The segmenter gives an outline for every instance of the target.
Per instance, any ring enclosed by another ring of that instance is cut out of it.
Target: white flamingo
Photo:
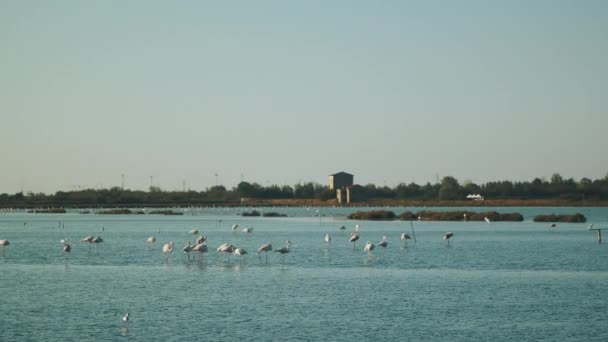
[[[378,244],[378,247],[386,248],[388,245],[388,240],[386,236],[383,236],[382,242],[381,240]]]
[[[231,244],[225,243],[224,243],[216,249],[216,251],[224,254],[228,254],[228,260],[230,263],[230,259],[229,255],[233,253],[235,249],[235,246]]]
[[[260,247],[257,250],[258,254],[262,252],[264,252],[265,256],[265,261],[267,264],[267,252],[272,251],[272,245],[271,243],[268,243],[264,244]]]
[[[488,217],[484,217],[485,222],[489,224],[491,223],[490,219]]]
[[[282,264],[284,265],[285,254],[291,253],[290,252],[290,247],[292,243],[288,240],[285,241],[285,246],[280,248],[276,250],[273,251],[281,254],[282,256]]]
[[[208,248],[205,242],[198,244],[194,247],[192,249],[193,252],[195,252],[199,253],[199,261],[203,260],[202,259],[203,253],[207,253],[208,252]]]
[[[246,227],[248,228],[243,228],[241,231],[245,233],[252,233],[254,228],[252,227]]]
[[[356,247],[356,241],[361,237],[356,232],[352,232],[350,237],[348,241],[353,243],[353,249],[357,248]]]
[[[246,250],[242,248],[238,247],[240,248],[235,248],[233,252],[234,255],[239,257],[239,261],[242,265],[242,257],[246,254],[248,254]]]
[[[368,254],[375,249],[375,245],[370,241],[367,241],[365,246],[364,248],[364,252],[367,252]]]
[[[156,241],[156,237],[154,236],[150,236],[146,241],[146,243],[151,250]]]
[[[163,259],[167,262],[171,253],[172,253],[174,245],[173,241],[170,241],[164,245],[163,246],[162,251]]]
[[[238,224],[234,224],[233,223],[232,228],[233,231],[237,229],[239,226]]]
[[[122,317],[122,321],[128,325],[129,318],[129,314],[127,311],[126,314]]]
[[[191,245],[190,241],[187,241],[187,245],[183,247],[182,251],[185,253],[188,261],[190,260],[190,253],[193,249],[193,247]]]
[[[405,241],[411,239],[410,235],[405,232],[401,234],[401,240]]]
[[[67,238],[60,241],[63,245],[63,249],[65,255],[65,253],[70,253],[71,251],[71,246],[68,239]]]
[[[1,239],[0,242],[0,254],[1,256],[5,256],[5,247],[9,246],[10,244],[9,240],[5,239]]]
[[[443,239],[448,241],[448,246],[449,244],[449,239],[453,237],[454,234],[451,232],[446,232],[448,233],[444,234]]]
[[[331,237],[329,233],[327,233],[324,238],[325,241],[327,246],[329,246],[331,242]]]
[[[205,235],[201,235],[196,241],[196,245],[201,244],[207,241],[207,236]]]

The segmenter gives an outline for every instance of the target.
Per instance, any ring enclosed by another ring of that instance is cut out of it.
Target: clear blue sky
[[[183,180],[190,189],[201,190],[218,182],[230,188],[242,179],[263,184],[294,184],[300,181],[327,183],[327,175],[341,170],[355,174],[355,183],[393,186],[401,182],[425,183],[447,175],[480,183],[492,180],[530,180],[557,172],[566,178],[602,178],[608,171],[608,1],[250,1],[0,1],[0,192],[52,192],[80,187],[120,186],[123,173],[127,189],[147,189],[152,175],[155,185],[167,190],[181,189]]]

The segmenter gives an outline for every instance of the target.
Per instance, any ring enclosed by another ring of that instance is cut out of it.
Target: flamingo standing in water
[[[208,252],[208,248],[205,242],[198,244],[194,247],[192,249],[193,252],[198,252],[199,254],[199,261],[203,261],[202,260],[203,253],[207,253]]]
[[[10,245],[10,244],[9,240],[5,239],[1,239],[0,242],[0,255],[5,256],[5,247]]]
[[[233,253],[235,249],[235,246],[231,244],[225,243],[224,243],[216,249],[216,251],[222,253],[226,254],[227,253],[229,255]],[[228,255],[228,260],[230,263],[230,258]]]
[[[60,241],[63,245],[63,249],[65,255],[65,253],[70,253],[71,251],[71,246],[68,239],[67,238]]]
[[[342,225],[337,229],[342,230],[346,230],[346,227],[343,225]]]
[[[386,248],[388,245],[388,240],[386,236],[383,236],[382,242],[381,240],[378,244],[378,247]]]
[[[156,241],[156,237],[152,236],[150,236],[146,241],[147,246],[148,244],[149,249],[152,249],[153,246]]]
[[[241,265],[242,263],[242,257],[246,254],[248,254],[246,250],[242,248],[238,247],[240,248],[235,248],[233,252],[234,255],[239,256],[239,261]]]
[[[202,244],[203,243],[207,241],[207,236],[205,235],[201,235],[196,241],[196,245]]]
[[[411,239],[410,235],[404,232],[403,234],[402,232],[401,239],[401,240],[405,241]]]
[[[265,263],[267,263],[267,252],[272,251],[272,245],[271,243],[268,243],[264,244],[260,247],[257,250],[258,254],[262,252],[266,253],[265,254]]]
[[[451,232],[446,232],[448,233],[444,234],[443,239],[448,241],[448,247],[449,245],[449,239],[453,237],[454,234]]]
[[[353,249],[357,248],[356,247],[356,242],[360,237],[358,233],[352,231],[351,236],[348,241],[353,243]]]
[[[252,227],[246,227],[248,228],[243,228],[241,231],[245,233],[252,233],[254,228]]]
[[[290,252],[290,247],[292,243],[288,240],[286,240],[285,244],[286,244],[285,246],[280,248],[274,251],[280,253],[282,256],[282,264],[284,265],[285,254],[291,253]]]
[[[233,231],[237,229],[239,226],[238,224],[234,224],[233,223],[232,228]]]
[[[364,252],[367,252],[369,255],[374,248],[375,250],[375,246],[371,241],[367,241],[365,246],[364,248]]]
[[[187,260],[190,261],[190,252],[192,251],[193,247],[191,245],[190,241],[187,241],[187,245],[183,247],[182,251],[186,254]]]
[[[329,247],[331,241],[331,237],[329,233],[328,232],[325,236],[324,241],[325,239],[326,245],[327,246]]]
[[[126,324],[128,325],[129,318],[129,314],[127,311],[126,314],[122,317],[122,321]]]
[[[171,241],[164,245],[163,246],[162,251],[163,257],[166,263],[167,262],[169,257],[172,252],[174,245],[173,241]]]

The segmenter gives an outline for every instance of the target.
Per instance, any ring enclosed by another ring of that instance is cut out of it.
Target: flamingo
[[[451,232],[446,232],[448,233],[444,234],[443,239],[448,241],[448,246],[449,244],[449,239],[453,237],[454,234]]]
[[[1,239],[0,242],[0,255],[5,256],[5,247],[10,245],[10,244],[9,240],[5,239]]]
[[[337,229],[342,230],[346,230],[346,227],[343,225],[342,225]]]
[[[192,234],[193,238],[193,240],[196,240],[196,235],[200,234],[199,233],[199,230],[198,229],[194,229],[194,230],[189,231],[189,234]]]
[[[382,241],[378,243],[378,246],[384,248],[386,248],[388,245],[388,240],[386,236],[383,236],[383,237]]]
[[[489,218],[488,217],[484,217],[485,222],[489,224],[491,222]]]
[[[164,245],[163,246],[162,251],[163,257],[166,263],[167,262],[169,257],[172,252],[174,245],[173,241],[171,241]]]
[[[183,247],[182,251],[186,254],[187,258],[187,260],[190,260],[190,252],[192,251],[193,247],[191,245],[190,241],[188,241],[186,246]]]
[[[93,243],[92,242],[94,238],[95,240],[95,237],[93,236],[87,236],[82,239],[81,238],[81,242]]]
[[[411,239],[410,235],[405,232],[401,234],[401,240],[405,241]]]
[[[233,231],[237,229],[239,226],[238,224],[234,224],[233,223],[232,228]]]
[[[203,253],[207,253],[208,252],[208,248],[205,242],[202,243],[198,244],[192,248],[193,253],[194,252],[198,252],[199,254],[199,262],[200,260],[201,262]]]
[[[216,249],[216,251],[222,253],[226,253],[230,254],[234,252],[235,248],[236,247],[232,245],[227,243],[224,243]],[[228,256],[228,258],[230,262],[230,258]]]
[[[324,240],[325,240],[327,246],[329,246],[331,241],[331,237],[329,233],[328,232],[325,236]]]
[[[67,238],[60,241],[63,245],[63,249],[64,253],[68,253],[71,252],[71,246],[68,239]]]
[[[245,233],[249,233],[253,232],[253,227],[246,227],[248,228],[243,228],[241,231]]]
[[[128,324],[129,318],[129,314],[127,311],[126,314],[122,317],[122,321],[127,324]]]
[[[371,253],[371,252],[375,247],[375,246],[372,242],[368,240],[364,248],[364,252]]]
[[[196,241],[196,245],[201,244],[207,241],[207,236],[205,235],[201,235]]]
[[[352,242],[353,244],[353,249],[357,248],[356,247],[356,241],[361,237],[356,232],[352,232],[351,235],[350,239],[349,237],[349,242]]]
[[[285,246],[273,251],[280,253],[282,256],[282,263],[284,264],[285,253],[286,254],[290,253],[290,247],[292,243],[288,240],[285,241]]]
[[[556,223],[552,223],[550,226],[551,231],[552,230],[556,230],[557,226]]]
[[[245,256],[243,255],[248,254],[246,250],[242,248],[238,247],[240,248],[235,248],[233,252],[234,255],[239,256],[240,263],[242,264],[242,256]]]
[[[266,253],[265,254],[265,261],[267,264],[267,252],[272,251],[272,245],[271,243],[268,243],[264,244],[260,247],[257,250],[258,254],[262,252]]]
[[[149,249],[152,249],[153,246],[156,241],[156,237],[152,236],[150,236],[146,241],[147,246],[148,244]]]

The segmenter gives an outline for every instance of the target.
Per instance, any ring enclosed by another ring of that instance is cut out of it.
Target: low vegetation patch
[[[176,212],[172,210],[168,209],[169,210],[155,210],[150,212],[149,214],[152,215],[183,215],[183,212]]]
[[[534,222],[560,222],[581,223],[586,222],[586,217],[579,213],[568,215],[558,215],[554,214],[546,215],[538,215],[534,217]]]
[[[262,214],[263,217],[288,217],[286,216],[288,215],[275,212],[267,212]]]
[[[133,214],[133,212],[129,209],[125,209],[114,209],[97,211],[96,214],[107,215],[126,215]]]
[[[49,208],[47,209],[41,209],[29,210],[28,213],[45,214],[62,214],[66,213],[66,210],[63,208]]]
[[[371,211],[366,212],[358,211],[349,215],[347,218],[357,220],[394,220],[396,217],[395,213],[391,211],[381,210]]]

